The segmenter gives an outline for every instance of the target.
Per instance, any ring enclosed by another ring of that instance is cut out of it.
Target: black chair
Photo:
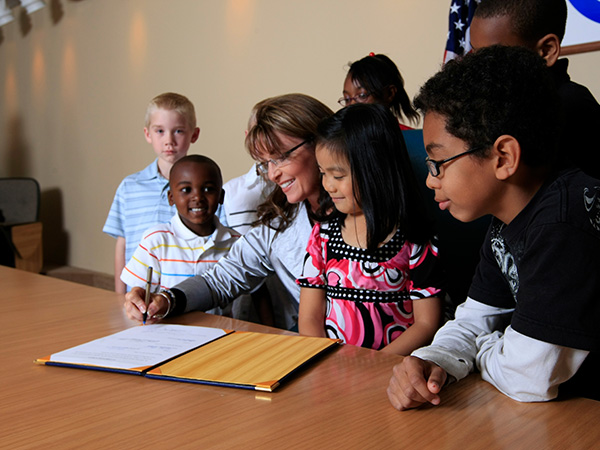
[[[40,188],[38,183],[35,179],[22,177],[23,178],[0,178],[0,222],[7,224],[18,224],[35,222],[39,220],[40,202]]]
[[[36,272],[41,271],[42,261],[42,225],[39,221],[40,203],[40,190],[39,183],[33,178],[19,177],[21,178],[0,178],[0,264]]]
[[[464,223],[454,219],[449,212],[440,210],[434,199],[434,192],[428,188],[425,183],[428,173],[425,161],[427,155],[424,147],[422,130],[404,130],[403,134],[407,147],[411,163],[429,210],[436,223],[438,233],[440,258],[444,266],[448,278],[446,291],[451,301],[446,312],[447,318],[452,318],[454,310],[459,304],[465,301],[477,265],[479,261],[479,253],[491,220],[489,216],[481,218],[469,223]]]

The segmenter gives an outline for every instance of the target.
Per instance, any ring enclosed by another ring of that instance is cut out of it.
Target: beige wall
[[[374,51],[388,54],[397,64],[405,78],[410,96],[440,66],[447,29],[448,0],[293,0],[46,0],[48,7],[1,28],[0,43],[0,176],[33,176],[39,180],[43,193],[42,214],[46,231],[46,260],[112,273],[114,240],[101,232],[116,187],[123,177],[146,166],[155,156],[142,135],[144,110],[148,101],[159,92],[176,91],[186,95],[195,103],[202,134],[189,153],[204,153],[220,162],[226,179],[245,173],[252,162],[243,149],[243,134],[250,108],[262,98],[289,92],[300,92],[315,96],[336,110],[347,63]],[[570,57],[572,78],[588,86],[599,99],[598,52]]]

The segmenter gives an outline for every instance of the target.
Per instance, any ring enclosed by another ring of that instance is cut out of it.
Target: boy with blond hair
[[[103,231],[116,238],[115,257],[115,292],[125,293],[128,288],[120,279],[121,272],[137,247],[145,230],[154,224],[168,222],[176,212],[175,208],[168,203],[168,176],[172,165],[187,154],[190,145],[198,139],[200,130],[197,126],[194,106],[185,96],[174,93],[163,93],[154,98],[149,104],[146,111],[144,133],[146,140],[152,147],[157,157],[151,164],[141,171],[128,176],[122,181],[117,190]]]

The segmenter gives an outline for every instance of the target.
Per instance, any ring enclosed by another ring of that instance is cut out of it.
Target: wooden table
[[[440,406],[404,412],[395,411],[387,400],[386,389],[396,357],[346,345],[324,356],[271,394],[244,390],[148,379],[131,375],[35,365],[34,359],[134,326],[122,312],[123,295],[0,266],[0,285],[2,289],[0,336],[1,340],[0,447],[9,449],[22,448],[316,448],[527,448],[532,449],[597,448],[600,444],[600,402],[584,399],[538,404],[522,404],[507,398],[475,375],[445,389]],[[268,332],[281,332],[275,329],[197,312],[171,319],[171,323],[178,323]]]

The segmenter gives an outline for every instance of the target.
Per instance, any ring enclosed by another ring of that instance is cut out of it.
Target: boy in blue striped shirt
[[[191,144],[197,141],[200,131],[197,126],[194,106],[185,96],[174,93],[163,93],[154,98],[147,107],[144,132],[147,142],[152,145],[157,157],[151,164],[141,171],[128,176],[122,181],[117,190],[103,231],[116,238],[115,257],[115,292],[124,294],[128,288],[119,277],[126,263],[132,256],[142,237],[142,233],[152,225],[169,221],[177,211],[170,203],[167,196],[169,172],[174,163],[186,155]]]

